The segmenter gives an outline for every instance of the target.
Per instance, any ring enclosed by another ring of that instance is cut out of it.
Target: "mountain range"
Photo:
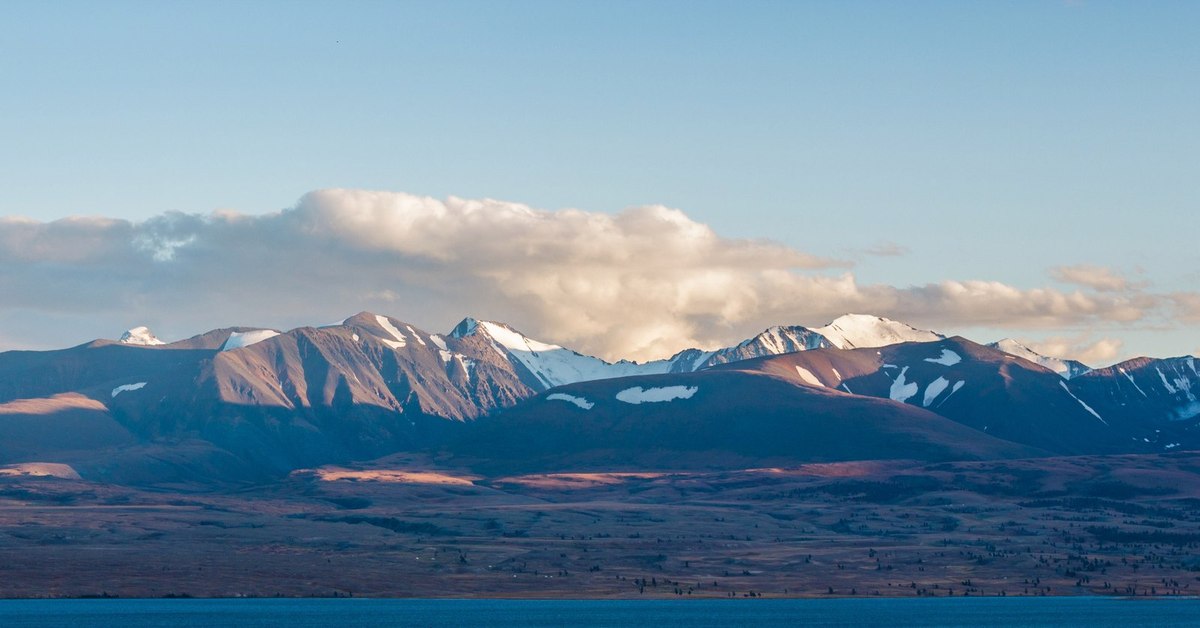
[[[163,342],[145,327],[132,328],[117,341],[98,340],[64,350],[0,352],[0,465],[65,464],[84,478],[132,484],[263,481],[297,469],[409,451],[425,452],[493,470],[744,468],[853,460],[906,459],[929,461],[1026,458],[1035,456],[1159,452],[1200,447],[1200,376],[1193,357],[1139,358],[1099,369],[1038,354],[1010,339],[985,345],[869,315],[845,315],[822,327],[775,326],[732,346],[713,350],[687,349],[661,361],[612,363],[528,337],[504,323],[466,318],[447,334],[431,334],[394,317],[362,312],[331,326],[277,330],[247,327],[221,328],[177,342]]]

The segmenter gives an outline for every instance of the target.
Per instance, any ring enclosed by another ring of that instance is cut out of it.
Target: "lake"
[[[0,600],[0,624],[6,628],[64,625],[93,628],[158,626],[183,627],[236,626],[240,628],[274,627],[461,626],[579,626],[590,627],[627,626],[678,627],[717,626],[853,626],[922,627],[987,626],[1057,627],[1086,625],[1090,628],[1141,626],[1179,626],[1200,624],[1200,598],[1134,599],[1083,597],[1043,598],[866,599],[627,601],[410,600],[346,599]]]

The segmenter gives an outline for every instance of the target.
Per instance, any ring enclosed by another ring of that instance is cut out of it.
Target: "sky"
[[[654,358],[688,346],[732,343],[771,324],[821,325],[844,311],[868,312],[983,341],[1014,336],[1045,352],[1102,364],[1133,356],[1200,354],[1200,187],[1200,37],[1200,3],[1044,2],[218,2],[6,3],[0,36],[0,270],[0,350],[62,348],[144,323],[169,340],[228,325],[292,326],[333,322],[361,310],[381,311],[433,331],[446,331],[465,315],[504,320],[534,336],[610,357]]]

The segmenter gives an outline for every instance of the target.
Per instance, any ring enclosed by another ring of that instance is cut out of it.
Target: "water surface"
[[[757,627],[828,626],[945,627],[972,626],[1066,627],[1083,625],[1093,628],[1140,626],[1200,626],[1200,599],[1132,599],[1072,597],[1066,598],[848,599],[780,600],[582,601],[310,599],[128,600],[0,600],[0,626],[7,628],[58,625],[95,628],[184,627],[234,626],[241,628],[279,627],[298,628],[401,626],[453,627],[463,626],[514,627],[567,626],[594,627],[647,626],[656,628],[748,625]]]

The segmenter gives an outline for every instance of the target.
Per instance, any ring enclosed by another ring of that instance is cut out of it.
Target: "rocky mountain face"
[[[1171,425],[1186,424],[1200,417],[1200,401],[1196,398],[1200,391],[1200,371],[1195,357],[1186,356],[1163,359],[1137,358],[1108,367],[1091,371],[1072,380],[1071,385],[1108,421],[1120,423],[1133,423],[1149,421]],[[1147,434],[1142,438],[1156,439]]]
[[[61,351],[0,353],[0,463],[48,462],[70,464],[86,476],[123,481],[255,481],[302,467],[413,450],[438,451],[517,467],[536,460],[577,467],[766,464],[873,457],[934,460],[1057,454],[1165,451],[1195,447],[1200,377],[1193,358],[1141,359],[1091,371],[1002,342],[990,347],[876,317],[847,315],[821,328],[773,327],[734,346],[713,350],[689,349],[662,361],[611,363],[528,337],[505,324],[467,318],[448,334],[430,334],[396,318],[363,312],[335,325],[282,331],[248,327],[223,328],[177,342],[161,343],[148,328],[134,328],[119,342],[100,340]]]
[[[725,367],[767,372],[800,384],[839,390],[847,394],[886,398],[928,410],[990,435],[1061,454],[1165,451],[1186,443],[1200,447],[1195,426],[1200,408],[1192,408],[1187,387],[1196,378],[1185,360],[1146,360],[1137,371],[1148,393],[1142,398],[1121,373],[1123,366],[1091,372],[1070,380],[1038,364],[958,337],[927,343],[906,343],[873,349],[811,351],[733,364]],[[1178,383],[1171,392],[1162,386],[1155,369],[1166,369]]]
[[[65,394],[81,395],[103,408],[102,414],[142,441],[160,443],[193,440],[209,443],[267,474],[331,460],[369,457],[439,441],[461,422],[532,395],[534,391],[522,383],[507,359],[463,341],[427,334],[395,319],[363,313],[332,327],[295,329],[283,334],[250,328],[219,329],[175,344],[141,345],[100,341],[61,351],[0,353],[0,402],[50,398]],[[69,414],[47,409],[38,420],[42,425],[71,424]],[[0,420],[0,434],[14,422]]]

